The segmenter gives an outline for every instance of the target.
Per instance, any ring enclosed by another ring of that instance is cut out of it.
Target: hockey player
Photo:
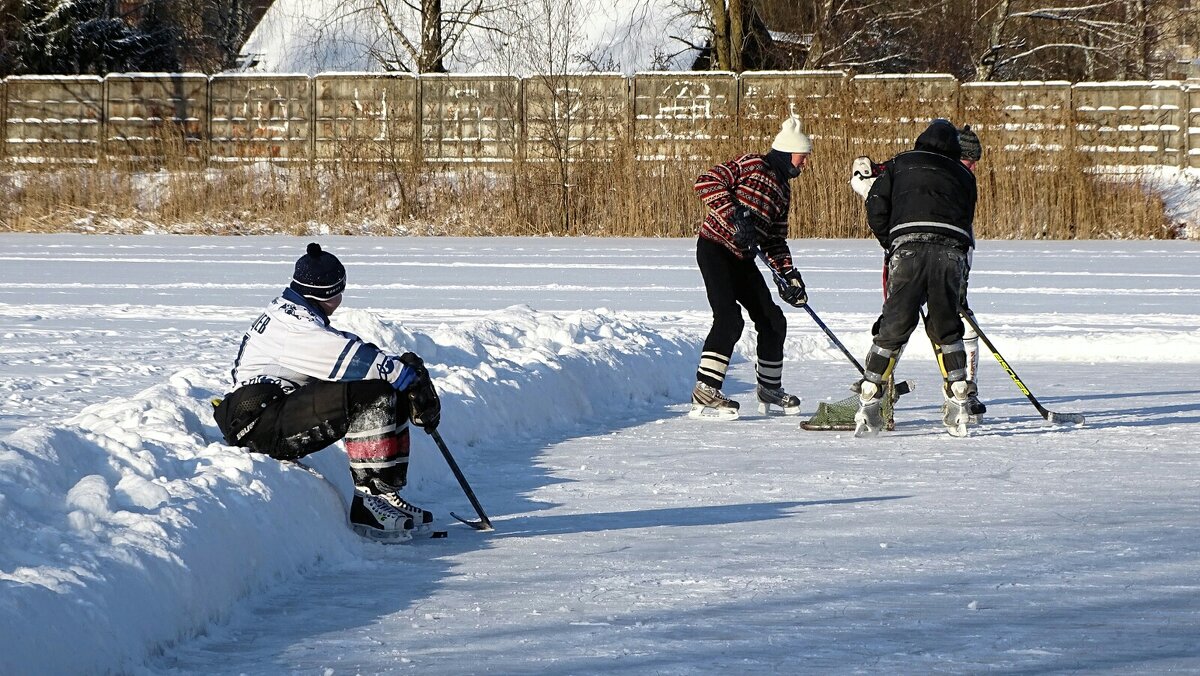
[[[783,122],[767,154],[749,153],[713,167],[698,177],[693,188],[709,210],[699,229],[697,259],[713,314],[713,323],[702,348],[692,399],[692,418],[737,419],[740,404],[726,397],[721,391],[733,350],[745,326],[741,311],[744,307],[757,329],[756,395],[761,413],[768,413],[773,405],[788,415],[799,414],[800,400],[782,388],[783,349],[787,324],[782,310],[773,301],[755,260],[760,254],[773,271],[782,300],[798,308],[808,302],[802,274],[795,269],[786,239],[791,195],[789,182],[803,171],[813,150],[810,138],[802,131],[800,120],[793,115]]]
[[[966,323],[964,327],[964,346],[967,358],[967,380],[971,383],[967,408],[973,423],[977,423],[982,415],[986,412],[986,406],[978,399],[978,381],[979,339],[977,334],[970,324]],[[968,124],[957,131],[961,150],[960,162],[973,173],[982,156],[982,147],[978,136]],[[967,262],[968,280],[965,280],[961,303],[963,311],[974,316],[968,304],[967,287],[974,248],[968,249]]]
[[[867,219],[871,229],[888,254],[887,293],[872,346],[864,362],[865,374],[860,393],[860,408],[856,416],[856,436],[874,436],[883,428],[881,392],[917,322],[921,304],[929,306],[927,330],[939,350],[939,365],[943,373],[946,404],[943,422],[951,434],[965,437],[970,413],[966,409],[972,384],[967,378],[962,322],[957,309],[965,291],[968,252],[974,245],[973,222],[977,196],[975,177],[962,163],[958,131],[948,120],[938,119],[919,135],[913,148],[888,161],[870,188],[866,201]]]
[[[967,358],[967,380],[971,383],[967,409],[971,417],[970,422],[977,425],[981,415],[986,412],[986,406],[978,399],[978,362],[979,356],[978,337],[971,325],[964,325],[964,346]],[[884,163],[875,163],[867,156],[860,156],[853,161],[852,168],[851,187],[865,200],[875,179],[884,169]],[[977,135],[968,124],[958,130],[958,135],[961,153],[960,162],[973,173],[982,153],[981,145]],[[973,315],[968,305],[967,294],[967,282],[964,282],[963,296],[961,300],[962,309]],[[967,251],[967,266],[968,280],[972,261],[974,247]]]
[[[405,540],[411,529],[431,523],[433,514],[408,502],[398,494],[406,484],[409,458],[409,420],[431,432],[440,420],[440,403],[422,359],[410,352],[397,356],[386,353],[355,335],[332,328],[329,318],[341,304],[346,281],[345,268],[336,257],[313,242],[296,263],[291,283],[253,323],[243,338],[232,372],[234,390],[224,397],[213,413],[227,443],[282,460],[296,460],[344,439],[355,489],[349,518],[357,533],[380,540]]]

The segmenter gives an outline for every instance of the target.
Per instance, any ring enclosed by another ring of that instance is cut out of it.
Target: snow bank
[[[0,673],[88,673],[132,668],[151,652],[225,618],[237,599],[309,568],[351,563],[375,545],[361,541],[345,527],[341,498],[328,484],[304,471],[221,444],[209,401],[225,386],[196,369],[187,369],[129,399],[93,405],[59,427],[27,427],[0,441]],[[467,325],[416,333],[353,309],[338,313],[335,323],[389,349],[416,351],[425,358],[441,392],[444,410],[441,432],[469,476],[483,476],[485,454],[534,434],[543,438],[652,402],[686,397],[697,347],[683,332],[651,330],[603,310],[554,315],[514,306]],[[458,492],[457,484],[430,442],[414,430],[413,490]],[[337,482],[349,484],[345,455],[327,451],[310,457],[313,464]]]

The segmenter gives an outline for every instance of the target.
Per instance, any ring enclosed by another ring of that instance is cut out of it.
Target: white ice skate
[[[701,382],[697,382],[692,394],[692,407],[688,414],[690,418],[709,420],[734,420],[738,418],[740,406],[737,402],[729,399],[719,390]]]
[[[968,425],[972,416],[969,409],[969,381],[956,381],[943,388],[945,402],[943,416],[943,424],[950,435],[957,437],[965,437],[969,435]]]
[[[855,422],[856,426],[854,436],[858,438],[869,438],[877,436],[883,429],[886,424],[883,418],[882,409],[882,399],[879,385],[869,381],[863,381],[860,386],[860,406],[858,411],[855,415]]]

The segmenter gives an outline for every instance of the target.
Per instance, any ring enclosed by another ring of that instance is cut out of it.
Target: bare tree
[[[1054,77],[1069,79],[1147,79],[1165,70],[1164,54],[1168,45],[1179,39],[1178,31],[1186,10],[1176,3],[1135,0],[1000,0],[981,17],[981,24],[986,26],[985,41],[975,56],[975,77],[979,80],[1012,78],[1031,79]]]
[[[356,39],[365,42],[361,46],[383,69],[419,73],[447,72],[446,60],[457,53],[463,42],[472,39],[472,34],[505,33],[515,10],[525,4],[526,0],[352,0],[338,5],[323,21],[328,25],[351,25],[361,27],[362,32],[356,32]]]
[[[805,69],[836,68],[872,71],[887,70],[923,69],[916,48],[934,39],[927,27],[937,23],[934,19],[948,0],[924,0],[905,2],[886,0],[819,0],[815,4],[810,31],[812,38],[804,65]]]

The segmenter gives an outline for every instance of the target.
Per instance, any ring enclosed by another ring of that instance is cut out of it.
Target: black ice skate
[[[395,508],[409,517],[414,525],[415,528],[420,529],[424,527],[428,527],[434,519],[433,513],[429,511],[412,504],[400,496],[398,492],[390,492],[379,496]]]
[[[351,505],[350,520],[353,530],[360,535],[369,539],[390,543],[403,542],[411,539],[411,531],[413,527],[413,519],[395,507],[389,502],[381,497],[356,489]]]
[[[757,387],[758,411],[763,415],[769,414],[772,406],[778,407],[786,415],[798,415],[800,411],[801,401],[798,397],[787,393],[781,388],[767,388],[760,384]]]

